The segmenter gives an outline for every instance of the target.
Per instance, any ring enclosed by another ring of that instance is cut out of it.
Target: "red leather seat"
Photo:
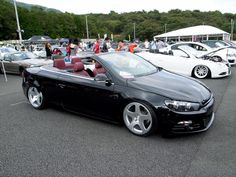
[[[82,62],[78,62],[74,64],[74,73],[79,75],[88,76],[89,78],[89,74],[84,70],[84,64]]]
[[[106,71],[102,66],[100,63],[96,62],[95,67],[93,71],[94,78],[97,74],[106,73]]]
[[[53,63],[53,67],[55,67],[59,69],[65,69],[66,65],[65,64],[64,59],[55,59]]]
[[[72,59],[71,63],[74,64],[77,62],[81,62],[81,59],[77,57],[71,57]]]
[[[59,69],[73,69],[73,67],[74,65],[70,63],[65,63],[64,58],[60,59],[55,59],[53,62],[53,66]]]

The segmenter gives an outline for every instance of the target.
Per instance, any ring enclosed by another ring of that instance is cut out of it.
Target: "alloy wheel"
[[[137,135],[143,135],[148,134],[151,130],[153,122],[151,113],[150,112],[148,108],[144,105],[140,103],[136,102],[132,102],[127,105],[124,110],[123,115],[124,122],[127,128],[133,133]]]
[[[34,108],[40,108],[42,106],[43,102],[43,96],[42,92],[41,92],[35,87],[30,87],[28,91],[28,97],[29,101]]]
[[[208,75],[209,71],[208,67],[201,65],[197,66],[196,66],[194,70],[194,75],[198,78],[206,78]]]

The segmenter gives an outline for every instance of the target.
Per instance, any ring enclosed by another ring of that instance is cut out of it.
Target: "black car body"
[[[54,59],[54,66],[48,66],[29,68],[23,73],[23,89],[25,94],[34,108],[39,109],[43,108],[47,102],[53,102],[61,105],[66,109],[86,116],[103,119],[107,121],[116,122],[124,122],[127,128],[136,135],[145,136],[151,133],[159,127],[165,132],[182,133],[188,133],[205,131],[210,127],[214,119],[213,104],[214,106],[214,97],[210,90],[202,83],[194,79],[172,73],[157,67],[142,58],[127,52],[118,52],[114,53],[107,53],[93,56],[82,60],[78,62],[72,61],[68,64],[61,64],[64,66],[60,68]],[[80,71],[76,70],[81,66]]]

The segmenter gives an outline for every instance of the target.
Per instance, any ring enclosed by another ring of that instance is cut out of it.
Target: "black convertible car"
[[[136,135],[145,136],[153,132],[158,128],[164,132],[179,133],[189,133],[205,131],[210,127],[214,119],[213,104],[214,106],[214,97],[210,90],[202,83],[194,79],[172,73],[157,67],[137,55],[126,52],[117,52],[113,53],[106,53],[81,59],[76,57],[72,58],[55,59],[53,65],[31,68],[26,69],[23,74],[23,90],[31,105],[37,109],[43,109],[50,101],[60,105],[65,109],[87,116],[113,122],[124,123],[128,130]]]

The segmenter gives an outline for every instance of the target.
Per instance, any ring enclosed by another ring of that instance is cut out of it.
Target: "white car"
[[[34,48],[34,49],[33,53],[37,56],[42,58],[46,58],[46,52],[44,47],[38,47]]]
[[[212,78],[219,78],[229,76],[231,73],[229,64],[221,61],[217,61],[220,59],[216,57],[211,57],[203,59],[197,58],[192,55],[189,53],[183,50],[179,49],[180,50],[173,50],[173,52],[178,52],[179,54],[181,53],[186,56],[179,56],[169,55],[157,54],[148,52],[144,52],[138,53],[136,54],[138,55],[149,61],[155,65],[163,68],[170,71],[184,75],[196,77],[201,79],[209,77]]]
[[[192,54],[198,57],[203,56],[201,55],[207,54],[211,52],[215,51],[214,56],[215,56],[224,60],[229,61],[229,64],[232,65],[236,65],[236,48],[235,48],[231,46],[224,46],[216,49],[221,49],[219,50],[214,49],[216,48],[211,48],[211,47],[205,44],[198,42],[178,42],[180,43],[173,44],[168,46],[168,47],[161,49],[160,48],[160,52],[170,53],[171,51],[179,48],[179,46],[188,46],[194,48],[196,52]]]

